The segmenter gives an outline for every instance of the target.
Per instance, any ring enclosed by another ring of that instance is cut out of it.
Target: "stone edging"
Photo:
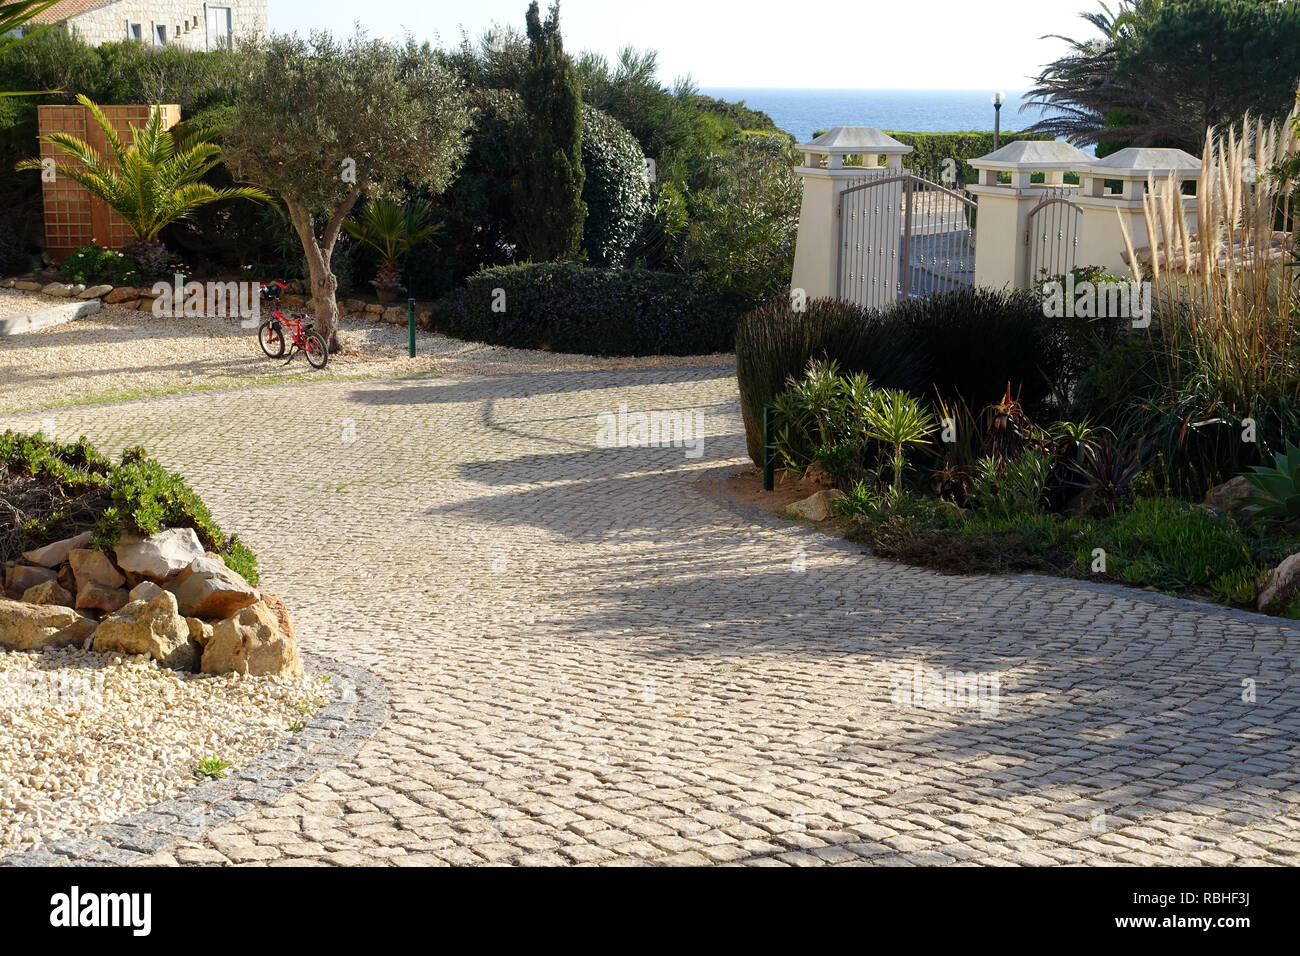
[[[1300,620],[1281,617],[1182,598],[1113,583],[1022,572],[998,575],[991,571],[987,576],[1028,583],[1036,583],[1087,591],[1173,609],[1226,618],[1255,626],[1268,625],[1300,633]],[[702,491],[741,518],[764,527],[817,541],[822,545],[859,554],[867,554],[878,560],[932,574],[943,575],[941,571],[894,561],[876,556],[863,545],[780,517],[757,506],[735,500],[723,487],[726,479],[736,473],[738,466],[733,464],[712,468],[695,477],[693,483],[706,489]]]
[[[302,653],[307,671],[329,675],[337,682],[335,694],[311,719],[304,730],[257,756],[225,779],[201,783],[175,798],[107,824],[95,826],[87,833],[68,837],[0,858],[0,866],[128,865],[179,841],[195,839],[208,829],[256,807],[268,805],[310,780],[324,769],[353,757],[387,719],[389,694],[382,681],[371,672],[324,657]]]

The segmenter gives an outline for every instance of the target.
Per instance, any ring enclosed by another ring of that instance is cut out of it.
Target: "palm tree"
[[[376,249],[382,258],[376,278],[371,281],[381,302],[392,301],[402,289],[396,261],[414,246],[426,240],[442,226],[429,221],[433,210],[424,202],[414,202],[404,207],[390,200],[376,200],[367,205],[358,222],[348,220],[343,223],[344,230],[352,237]]]
[[[221,147],[206,140],[210,130],[197,130],[178,140],[163,124],[160,108],[155,107],[144,127],[131,127],[132,145],[125,146],[101,110],[82,94],[76,100],[89,111],[102,132],[112,154],[111,162],[82,139],[67,133],[52,133],[42,139],[74,160],[76,164],[56,164],[56,174],[75,181],[104,202],[123,219],[137,237],[122,250],[137,261],[145,272],[159,273],[165,261],[165,251],[157,236],[165,226],[187,217],[200,208],[216,201],[240,198],[269,202],[270,196],[258,187],[215,188],[199,180],[220,162]],[[19,162],[17,169],[43,169],[41,158]]]

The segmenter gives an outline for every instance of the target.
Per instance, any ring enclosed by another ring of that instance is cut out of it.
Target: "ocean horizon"
[[[730,101],[743,101],[749,108],[767,113],[778,127],[792,134],[800,142],[809,141],[815,131],[839,125],[861,125],[896,131],[935,132],[993,130],[994,108],[990,100],[993,90],[841,89],[795,89],[740,87],[701,87],[702,94]],[[1024,91],[1003,90],[1007,98],[1001,110],[1001,128],[1005,131],[1021,131],[1042,117],[1042,110],[1034,108],[1019,112],[1027,97]]]

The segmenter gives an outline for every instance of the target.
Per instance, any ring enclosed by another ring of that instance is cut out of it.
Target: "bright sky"
[[[699,86],[849,88],[1024,89],[1042,65],[1064,52],[1065,43],[1043,35],[1089,36],[1093,28],[1078,17],[1080,11],[1098,9],[1097,0],[998,0],[997,4],[966,0],[840,0],[831,3],[806,0],[562,0],[561,25],[568,51],[594,50],[611,57],[625,44],[658,51],[662,83],[689,72]],[[462,26],[474,39],[493,22],[523,28],[527,0],[369,0],[359,7],[354,0],[269,0],[270,29],[279,33],[323,28],[346,34],[361,17],[372,34],[397,38],[407,29],[416,37],[448,45],[459,42]]]

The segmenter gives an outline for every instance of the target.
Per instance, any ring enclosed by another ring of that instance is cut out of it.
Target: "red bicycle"
[[[323,336],[315,330],[311,322],[303,323],[308,316],[304,313],[292,313],[287,316],[278,308],[278,301],[286,283],[276,281],[261,286],[262,298],[270,303],[273,309],[271,317],[260,324],[258,331],[259,344],[266,355],[271,358],[281,358],[285,356],[286,344],[285,331],[289,332],[291,344],[288,357],[284,364],[291,362],[297,352],[302,351],[312,368],[321,369],[327,365],[329,356],[328,345]]]

